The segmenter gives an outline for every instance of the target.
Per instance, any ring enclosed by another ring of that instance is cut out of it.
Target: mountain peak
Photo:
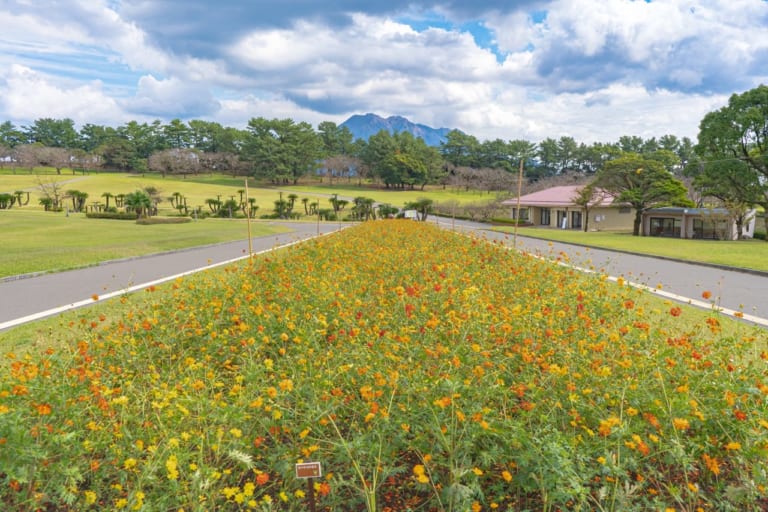
[[[404,132],[408,132],[415,136],[423,139],[427,145],[434,146],[438,146],[446,140],[446,135],[452,130],[448,128],[433,128],[426,125],[414,123],[402,116],[395,115],[385,118],[373,113],[367,113],[363,115],[357,114],[352,116],[342,123],[340,126],[348,128],[353,135],[355,139],[363,139],[367,141],[369,137],[377,133],[382,130],[385,130],[392,134]]]

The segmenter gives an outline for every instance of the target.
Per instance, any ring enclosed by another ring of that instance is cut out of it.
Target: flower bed
[[[69,350],[13,359],[0,380],[0,506],[14,510],[307,510],[310,494],[306,481],[295,478],[296,462],[321,461],[324,476],[309,483],[318,510],[697,510],[758,510],[766,493],[766,398],[764,332],[745,328],[743,337],[724,337],[715,312],[699,327],[684,321],[687,311],[677,306],[649,307],[642,292],[596,275],[588,275],[505,249],[503,245],[464,237],[421,222],[375,221],[237,266],[176,281],[168,291],[154,290],[141,300],[128,298],[122,318],[100,318],[72,327],[78,337]]]

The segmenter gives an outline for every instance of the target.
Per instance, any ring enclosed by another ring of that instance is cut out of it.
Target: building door
[[[569,226],[573,229],[581,229],[582,227],[582,212],[580,211],[574,211],[572,212],[571,213],[571,226]]]
[[[557,210],[557,227],[563,229],[567,229],[568,226],[567,211],[561,210]]]
[[[551,222],[550,217],[550,209],[548,208],[542,208],[540,211],[540,225],[547,226],[549,226]]]

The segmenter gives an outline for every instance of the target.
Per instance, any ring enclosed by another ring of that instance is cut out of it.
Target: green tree
[[[618,144],[621,151],[625,153],[635,153],[639,154],[643,153],[644,141],[642,137],[636,136],[628,136],[624,135],[619,137]]]
[[[374,199],[365,197],[356,197],[353,201],[353,209],[352,207],[353,217],[357,219],[357,220],[366,221],[370,219],[375,219]]]
[[[191,141],[192,131],[179,119],[172,119],[169,124],[162,126],[161,132],[165,142],[164,144],[170,148],[176,149],[187,148],[191,146]]]
[[[446,140],[440,146],[439,150],[443,158],[455,167],[480,167],[479,158],[480,142],[474,137],[458,130],[452,130],[446,134]]]
[[[202,152],[209,153],[234,153],[238,152],[244,137],[244,131],[233,128],[225,127],[218,123],[199,120],[192,120],[188,122],[189,128],[189,141],[192,147]]]
[[[117,131],[113,128],[87,123],[81,127],[78,136],[78,147],[88,152],[93,152],[97,148],[112,139],[118,136]]]
[[[437,149],[426,145],[422,138],[417,138],[407,131],[392,135],[384,129],[369,138],[368,144],[361,155],[362,163],[370,169],[372,174],[384,183],[387,188],[413,188],[418,184],[422,189],[426,184],[437,182],[443,172],[443,160]]]
[[[347,126],[341,127],[330,121],[323,121],[318,126],[319,137],[322,143],[322,153],[324,157],[343,155],[350,155],[353,151],[353,135]]]
[[[590,212],[595,206],[599,206],[602,202],[604,198],[603,192],[592,183],[590,183],[577,190],[577,191],[572,199],[573,203],[581,207],[584,211],[583,231],[587,233],[588,229],[590,216]]]
[[[415,201],[411,202],[405,204],[405,209],[414,210],[418,212],[419,216],[419,220],[426,221],[429,213],[431,213],[433,209],[433,205],[434,201],[428,198],[419,198]]]
[[[68,190],[66,193],[66,197],[70,198],[72,202],[72,212],[82,212],[85,207],[85,202],[88,196],[88,193],[77,190]]]
[[[479,153],[479,160],[477,168],[496,168],[503,169],[507,171],[512,171],[514,166],[510,146],[504,141],[499,139],[485,141],[480,144]]]
[[[129,170],[135,170],[135,166],[138,160],[138,156],[134,145],[127,138],[121,137],[116,137],[108,139],[93,151],[100,156],[102,160],[102,164],[104,168],[124,171]]]
[[[686,175],[693,177],[693,185],[702,196],[716,198],[731,214],[736,221],[738,233],[741,237],[743,223],[746,219],[746,214],[754,204],[760,204],[765,201],[766,187],[757,174],[743,161],[734,159],[723,159],[705,163],[701,162],[692,162],[685,170]]]
[[[17,128],[9,121],[6,121],[0,124],[0,143],[10,148],[14,148],[19,145],[28,144],[29,142],[24,132]]]
[[[127,210],[135,212],[138,217],[148,217],[152,207],[152,201],[150,197],[145,191],[138,190],[124,195],[124,204]]]
[[[25,128],[27,140],[32,143],[37,142],[46,147],[65,148],[73,148],[77,147],[78,135],[74,127],[74,121],[71,119],[60,119],[45,118],[35,120],[32,126]]]
[[[317,167],[321,152],[321,144],[320,139],[311,126],[305,122],[295,123],[290,119],[274,119],[256,118],[250,120],[248,124],[249,137],[244,152],[248,160],[252,163],[255,176],[268,179],[275,183],[297,183],[299,179]]]
[[[735,187],[738,181],[746,179],[747,184],[759,184],[760,192],[754,202],[768,211],[768,86],[762,85],[741,94],[735,94],[731,96],[727,105],[705,115],[699,126],[698,143],[694,149],[704,164],[703,174],[711,176],[720,173],[731,175],[736,179],[715,179],[719,187],[730,183]],[[741,197],[742,193],[735,189],[731,192]],[[766,229],[768,229],[768,214],[765,218]],[[747,201],[752,192],[747,192],[745,199]],[[744,165],[737,165],[729,162],[740,162]]]
[[[614,160],[607,162],[601,170],[597,173],[594,184],[613,196],[617,202],[627,204],[635,209],[635,218],[633,224],[633,235],[637,236],[641,234],[642,216],[645,211],[652,208],[671,205],[682,206],[692,206],[691,202],[687,197],[687,190],[683,183],[676,178],[657,160],[647,158],[635,153],[627,153]]]
[[[546,138],[538,144],[537,159],[538,159],[537,172],[537,177],[547,177],[556,175],[561,169],[560,165],[561,163],[560,151],[557,140],[550,138]]]

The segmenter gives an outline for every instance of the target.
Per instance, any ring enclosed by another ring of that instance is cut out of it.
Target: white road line
[[[618,277],[605,275],[606,279],[617,282],[621,279],[625,283],[630,286],[682,303],[724,314],[731,316],[737,319],[745,320],[763,327],[768,327],[768,319],[751,315],[735,310],[718,306],[712,303],[676,294],[642,284],[630,281],[622,277]],[[598,274],[596,271],[567,263],[562,261],[558,261],[536,254],[525,252],[533,257],[551,261],[563,266],[586,273]]]
[[[713,311],[734,317],[736,319],[744,320],[763,327],[768,327],[768,319],[744,313],[745,312],[718,306],[712,303],[676,294],[642,284],[630,281],[622,277],[616,277],[605,274],[606,279],[616,282],[620,279],[630,286],[647,291],[674,301]],[[531,252],[522,248],[517,248],[510,245],[504,244],[507,249],[514,250],[531,256],[537,258],[549,261],[581,272],[597,274],[599,273],[591,269],[581,267]],[[465,236],[474,236],[466,234],[462,231]]]
[[[186,271],[181,273],[136,285],[120,290],[101,295],[94,299],[93,297],[22,317],[0,323],[0,331],[29,322],[41,319],[61,313],[130,293],[196,273],[202,271],[226,265],[251,257],[251,255],[247,255]],[[304,240],[299,240],[254,253],[253,256],[288,247],[302,242]]]

